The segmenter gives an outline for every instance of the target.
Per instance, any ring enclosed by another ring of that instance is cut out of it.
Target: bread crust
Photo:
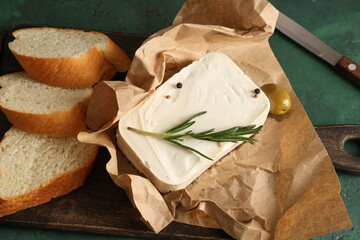
[[[45,203],[49,201],[53,198],[61,196],[67,194],[73,190],[78,188],[84,184],[91,170],[95,160],[99,146],[95,146],[92,154],[88,161],[81,166],[69,172],[63,174],[52,180],[46,184],[25,194],[13,198],[7,199],[0,199],[0,217],[14,213],[20,210],[28,208],[39,205]]]
[[[96,83],[103,80],[109,80],[114,76],[117,71],[124,72],[128,70],[130,66],[130,60],[124,51],[117,46],[110,38],[103,34],[98,32],[90,32],[94,34],[100,34],[106,37],[107,41],[104,51],[100,50],[98,46],[95,46],[83,54],[77,57],[51,58],[43,58],[21,55],[16,52],[9,46],[10,50],[23,68],[31,78],[42,83],[53,86],[67,88],[86,88],[91,87]],[[84,32],[80,30],[48,28],[44,27],[38,29],[54,29],[61,31]],[[19,32],[29,30],[27,29],[21,29],[13,32],[14,37],[17,38]]]
[[[53,113],[45,114],[37,114],[20,112],[9,109],[4,107],[0,105],[0,108],[7,117],[9,122],[16,128],[25,132],[35,133],[48,136],[69,136],[76,135],[77,133],[86,129],[85,118],[86,113],[88,104],[90,97],[89,97],[78,103],[69,110],[59,111]]]

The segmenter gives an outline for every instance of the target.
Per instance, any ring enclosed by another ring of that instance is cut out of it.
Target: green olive
[[[282,115],[284,114],[290,109],[291,105],[291,100],[289,95],[285,89],[279,85],[277,84],[266,84],[261,87],[261,90],[265,93],[268,98],[270,102],[270,113],[276,115]]]

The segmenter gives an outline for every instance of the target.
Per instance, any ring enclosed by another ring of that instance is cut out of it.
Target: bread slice
[[[98,146],[79,142],[74,136],[68,137],[49,137],[23,132],[13,127],[6,134],[0,143],[0,217],[6,215],[11,214],[17,211],[47,202],[56,197],[61,196],[83,185],[93,165],[97,152]]]
[[[24,72],[19,72],[6,75],[0,77],[0,108],[7,117],[9,121],[17,128],[23,131],[51,136],[67,136],[74,135],[81,131],[86,129],[85,118],[88,102],[92,93],[92,88],[76,89],[68,89],[49,86],[33,80]]]
[[[29,28],[17,30],[12,33],[16,40],[9,43],[9,48],[28,75],[38,81],[53,86],[68,88],[87,88],[92,86],[97,82],[103,80],[110,80],[117,71],[122,72],[127,71],[130,65],[130,60],[124,51],[119,48],[109,37],[99,32],[53,28]]]

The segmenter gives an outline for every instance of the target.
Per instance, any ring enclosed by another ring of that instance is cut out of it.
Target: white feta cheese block
[[[128,129],[130,127],[152,132],[160,133],[168,131],[199,112],[207,111],[207,113],[194,119],[196,123],[184,131],[192,130],[196,133],[214,128],[216,132],[237,126],[246,126],[252,124],[258,126],[264,124],[270,109],[270,102],[262,91],[256,98],[254,91],[258,87],[226,54],[211,52],[184,68],[156,89],[153,93],[120,119],[118,129],[117,139],[119,147],[132,164],[150,180],[160,192],[166,192],[181,189],[186,187],[207,169],[242,142],[226,142],[220,143],[190,138],[185,138],[182,144],[189,146],[210,157],[213,161],[207,159],[193,152],[159,138],[142,135]],[[181,88],[177,87],[178,82],[182,84]]]

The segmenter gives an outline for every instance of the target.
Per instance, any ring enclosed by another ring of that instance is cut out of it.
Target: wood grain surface
[[[336,168],[346,172],[356,174],[360,174],[360,157],[348,154],[345,150],[344,146],[347,141],[356,141],[360,142],[360,125],[340,125],[336,126],[320,126],[316,127],[316,130],[323,143],[326,148],[331,159],[333,163]]]
[[[23,210],[11,215],[0,218],[0,225],[62,230],[88,232],[122,236],[158,239],[231,239],[226,233],[218,229],[210,229],[173,222],[158,234],[154,233],[140,221],[140,214],[132,206],[124,191],[116,186],[109,177],[105,169],[105,165],[109,159],[109,155],[106,149],[100,148],[95,164],[84,186],[62,197],[57,198],[43,205]],[[324,143],[335,165],[339,167],[346,166],[343,170],[353,173],[360,173],[360,157],[350,156],[352,167],[342,162],[348,162],[348,157],[343,148],[344,141],[336,142],[329,140],[341,137],[347,139],[352,135],[352,139],[360,139],[360,125],[346,126],[352,131],[343,133],[344,128],[324,127],[315,127]],[[104,32],[132,58],[136,50],[148,36]],[[32,27],[27,25],[13,27],[4,41],[3,48],[0,60],[0,75],[23,70],[7,47],[7,42],[14,40],[10,33],[18,28]],[[0,137],[12,126],[0,111]],[[117,74],[113,79],[121,80],[125,78],[125,74]],[[338,153],[333,155],[334,151]]]

